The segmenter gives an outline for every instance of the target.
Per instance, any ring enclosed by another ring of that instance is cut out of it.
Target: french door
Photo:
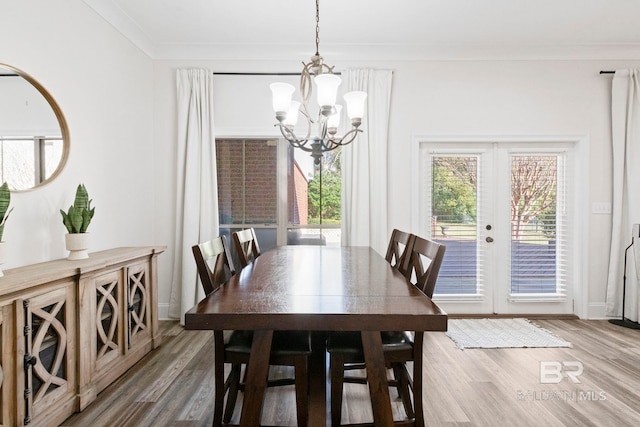
[[[450,314],[573,314],[572,275],[574,259],[573,240],[574,149],[571,143],[501,143],[421,143],[420,148],[420,209],[421,227],[424,234],[446,246],[446,251],[433,298]]]

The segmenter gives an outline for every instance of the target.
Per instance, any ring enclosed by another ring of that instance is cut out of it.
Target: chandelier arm
[[[306,107],[308,103],[311,96],[312,81],[311,78],[312,73],[311,69],[314,65],[313,62],[305,63],[303,61],[303,69],[301,73],[300,80],[300,90],[303,103]]]
[[[322,141],[321,144],[321,151],[322,153],[332,151],[336,149],[342,145],[335,143],[337,142],[330,140],[326,140],[328,141]]]
[[[308,135],[306,139],[298,139],[293,131],[285,125],[279,123],[274,126],[279,126],[281,132],[283,136],[294,148],[298,148],[304,151],[309,152],[313,151],[307,145],[309,141]]]
[[[303,139],[305,142],[309,140],[311,133],[311,129],[314,122],[309,116],[307,110],[306,112],[306,108],[302,109],[304,110],[300,110],[305,118],[307,122],[307,129],[305,137]],[[295,135],[292,130],[290,130],[293,135],[295,136]],[[298,139],[297,136],[296,139]]]
[[[362,131],[361,129],[354,128],[345,134],[343,137],[336,141],[332,141],[337,145],[335,146],[342,146],[347,145],[354,141],[359,133],[363,132]]]

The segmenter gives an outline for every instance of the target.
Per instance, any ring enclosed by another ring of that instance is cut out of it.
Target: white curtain
[[[217,177],[215,151],[215,139],[213,113],[213,74],[210,70],[197,69],[177,70],[177,138],[176,161],[177,170],[176,215],[173,273],[169,312],[170,317],[179,319],[184,325],[184,313],[194,306],[204,295],[198,284],[196,265],[193,256],[191,247],[197,243],[212,239],[218,234]]]
[[[613,177],[612,234],[607,293],[606,312],[608,316],[619,317],[622,311],[623,270],[625,248],[631,244],[633,223],[640,223],[640,132],[640,70],[617,70],[614,76],[612,86],[612,121]],[[634,251],[640,251],[640,243],[636,237],[633,248],[629,249],[627,260],[627,271],[625,317],[637,322],[640,305],[640,292],[638,292],[638,277],[636,270]]]
[[[392,70],[349,69],[342,72],[342,76],[345,93],[354,90],[365,91],[368,95],[362,127],[363,131],[353,143],[343,147],[342,170],[342,245],[369,246],[381,254],[385,254],[388,238],[387,209],[387,155],[392,77]]]

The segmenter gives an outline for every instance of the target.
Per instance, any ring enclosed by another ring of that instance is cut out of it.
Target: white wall
[[[89,229],[92,236],[91,251],[113,247],[167,243],[156,240],[154,232],[156,215],[153,209],[155,186],[153,179],[155,145],[151,133],[153,126],[153,74],[152,61],[106,23],[80,0],[36,0],[26,2],[3,1],[0,16],[0,63],[6,63],[27,72],[48,90],[59,105],[67,120],[71,137],[69,158],[66,166],[58,178],[42,187],[31,191],[12,194],[13,211],[5,227],[4,238],[8,246],[4,269],[65,257],[64,240],[65,231],[59,210],[72,204],[78,183],[85,183],[97,212]]]
[[[401,188],[412,179],[412,142],[415,135],[443,136],[530,135],[582,135],[587,141],[588,164],[584,165],[589,181],[579,184],[587,194],[588,207],[594,202],[611,202],[610,93],[611,75],[600,75],[598,71],[640,66],[638,61],[414,61],[408,62],[334,63],[337,69],[354,66],[394,69],[390,131],[389,188]],[[274,121],[270,107],[270,94],[266,87],[270,81],[278,81],[277,77],[216,77],[214,88],[216,96],[214,115],[217,131],[225,136],[272,135]],[[156,114],[154,140],[160,146],[172,147],[176,68],[202,67],[218,72],[298,72],[299,62],[259,64],[250,62],[180,61],[156,61],[154,65]],[[584,317],[604,317],[611,216],[591,214],[588,208],[584,214],[586,254],[581,285],[584,293],[584,305],[576,308]],[[389,227],[412,229],[411,213],[413,208],[405,193],[389,191]],[[156,211],[171,211],[173,191],[157,197]],[[237,89],[239,80],[250,83],[255,90],[251,103],[245,101],[245,94]],[[173,186],[173,178],[163,173],[155,179],[164,186]],[[172,230],[163,230],[159,240],[172,241]],[[170,161],[166,150],[165,154],[159,163]],[[157,171],[170,169],[159,166]]]
[[[12,196],[15,209],[3,235],[10,248],[3,269],[66,256],[63,244],[64,231],[58,210],[71,203],[76,184],[85,182],[96,207],[96,216],[91,226],[94,250],[123,245],[168,244],[168,251],[159,258],[160,306],[165,309],[169,300],[174,229],[175,169],[175,70],[179,68],[204,67],[220,72],[258,72],[297,71],[303,58],[293,58],[288,62],[151,61],[97,16],[79,0],[36,0],[28,2],[4,2],[0,22],[0,60],[30,73],[55,97],[67,119],[71,135],[71,153],[66,167],[59,178],[41,188]],[[638,61],[428,61],[420,62],[333,63],[338,70],[350,66],[394,69],[390,133],[389,188],[397,188],[411,179],[411,146],[414,135],[536,135],[559,134],[585,135],[589,140],[588,182],[583,184],[590,203],[611,201],[610,96],[610,76],[601,76],[598,71],[640,66]],[[216,79],[216,126],[227,136],[238,133],[275,135],[268,89],[257,94],[250,105],[233,97],[237,81]],[[611,216],[584,212],[589,238],[583,287],[587,295],[586,316],[602,317],[605,296]],[[411,206],[403,193],[389,192],[389,227],[411,229]]]

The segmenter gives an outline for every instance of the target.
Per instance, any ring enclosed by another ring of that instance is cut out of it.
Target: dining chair
[[[422,362],[423,332],[397,331],[383,331],[381,334],[384,358],[386,366],[393,370],[393,380],[389,381],[389,387],[395,387],[402,401],[405,412],[409,419],[415,418],[416,412],[422,413]],[[366,378],[360,377],[345,376],[345,371],[355,368],[364,368],[364,357],[360,332],[330,333],[327,343],[327,350],[330,356],[331,396],[331,417],[333,427],[341,424],[343,388],[344,383],[357,383],[366,384]],[[402,257],[402,263],[398,269],[403,275],[428,296],[432,297],[444,253],[446,249],[444,245],[412,235]],[[408,373],[407,364],[410,360],[414,362],[412,375]],[[413,404],[410,396],[413,392]]]
[[[406,277],[407,275],[403,268],[404,261],[413,244],[414,235],[397,229],[393,229],[388,245],[385,260],[394,268],[400,271]],[[344,366],[345,371],[350,370],[356,370],[365,369],[364,363],[348,363]],[[359,334],[352,332],[340,332],[333,335],[342,334],[347,336],[340,338],[334,337],[334,340],[338,339],[342,342],[348,342],[353,336]],[[350,376],[345,378],[345,382],[353,382],[364,383],[367,381],[363,378]]]
[[[214,355],[215,393],[213,426],[217,427],[229,423],[233,415],[238,392],[244,389],[244,384],[241,380],[242,365],[248,365],[253,336],[253,332],[241,330],[233,331],[224,331],[214,330]],[[267,381],[267,386],[295,385],[297,421],[301,427],[308,424],[308,368],[311,351],[309,333],[302,332],[295,334],[283,331],[274,331],[269,364],[275,366],[294,366],[294,378],[284,378]],[[221,236],[212,240],[195,245],[192,248],[201,284],[206,294],[214,292],[235,273],[225,236]],[[226,379],[224,377],[224,364],[231,364],[231,369]],[[227,394],[227,401],[225,406],[224,399]]]
[[[401,269],[403,262],[412,242],[413,234],[396,229],[393,229],[389,242],[385,258],[394,268]]]
[[[241,268],[243,268],[255,260],[260,254],[260,249],[254,228],[249,228],[240,231],[234,232],[232,236]]]
[[[430,298],[432,298],[439,272],[444,256],[446,250],[446,246],[434,241],[415,236],[412,245],[411,249],[405,259],[403,268],[406,277],[414,283],[424,293]]]

